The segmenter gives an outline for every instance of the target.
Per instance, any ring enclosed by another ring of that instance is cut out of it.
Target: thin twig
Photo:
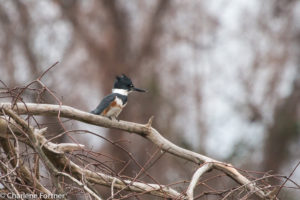
[[[83,189],[98,200],[102,200],[103,199],[96,194],[88,187],[81,182],[77,180],[77,179],[66,173],[62,172],[58,172],[58,175],[61,175],[67,177],[74,182],[80,186],[84,188]]]
[[[294,168],[287,178],[282,184],[278,190],[275,196],[277,197],[279,194],[281,190],[286,183],[294,173],[296,169],[297,169],[300,164],[300,161],[299,161]]]

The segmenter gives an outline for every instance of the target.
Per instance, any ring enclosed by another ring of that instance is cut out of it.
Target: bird
[[[121,75],[123,76],[116,76],[113,87],[112,92],[112,93],[104,97],[97,107],[92,111],[91,112],[92,114],[99,115],[107,117],[112,120],[117,120],[118,115],[120,114],[122,110],[127,104],[127,100],[128,94],[132,92],[133,91],[142,92],[146,92],[146,90],[137,88],[134,86],[130,78],[123,74]]]

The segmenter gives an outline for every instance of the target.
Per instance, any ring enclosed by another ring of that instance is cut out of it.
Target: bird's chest
[[[105,115],[109,117],[114,116],[112,117],[117,117],[125,106],[126,106],[126,103],[123,102],[123,100],[117,97],[116,96],[113,102],[111,102],[111,103],[108,110],[107,111]]]
[[[116,106],[122,108],[126,106],[127,102],[124,102],[121,98],[117,97],[116,96],[113,103],[115,107]]]

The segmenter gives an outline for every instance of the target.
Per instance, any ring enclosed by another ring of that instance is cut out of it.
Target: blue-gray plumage
[[[114,86],[112,90],[112,94],[106,96],[100,103],[95,110],[91,111],[91,113],[108,117],[112,119],[117,117],[125,106],[126,106],[127,102],[127,97],[130,92],[135,91],[141,92],[145,92],[147,91],[141,89],[135,88],[132,82],[129,78],[124,75],[120,76],[122,77],[117,76],[115,82],[114,81]]]

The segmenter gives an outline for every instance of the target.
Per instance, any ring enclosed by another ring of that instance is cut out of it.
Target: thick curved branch
[[[76,120],[95,125],[108,128],[112,128],[134,133],[146,138],[158,146],[163,150],[172,154],[178,157],[188,160],[197,164],[201,164],[207,162],[212,163],[212,168],[222,171],[238,183],[245,186],[249,191],[254,193],[261,198],[266,198],[266,195],[264,191],[255,185],[255,183],[249,180],[244,176],[237,171],[234,167],[229,164],[221,162],[205,156],[186,149],[180,147],[172,143],[163,137],[158,131],[153,128],[146,125],[139,124],[131,122],[121,121],[114,121],[104,117],[88,113],[68,106],[53,105],[47,104],[39,104],[27,103],[26,105],[22,103],[17,103],[19,104],[14,105],[13,110],[19,114],[42,115],[49,115],[67,118]],[[0,107],[6,107],[11,108],[12,104],[8,103],[0,103]]]
[[[212,165],[212,163],[207,163],[203,165],[197,169],[192,178],[189,186],[186,193],[187,193],[188,199],[189,200],[193,200],[194,198],[194,190],[196,186],[197,183],[202,175],[211,169]]]

